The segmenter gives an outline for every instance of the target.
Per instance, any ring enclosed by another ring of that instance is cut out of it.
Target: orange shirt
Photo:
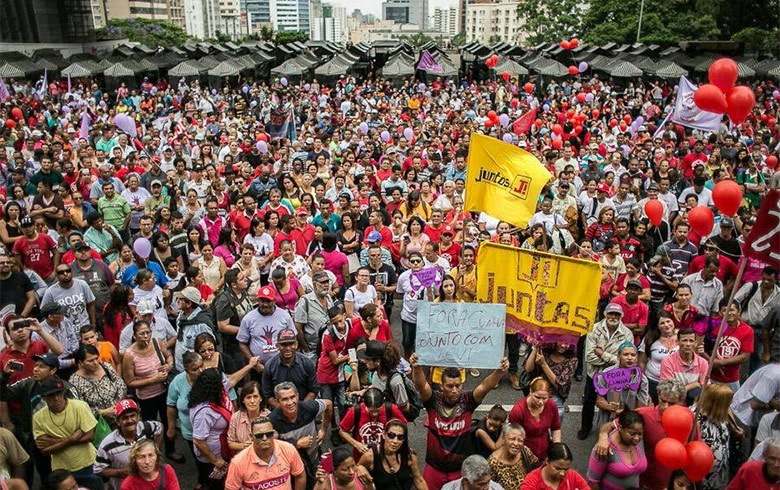
[[[256,453],[253,446],[249,446],[234,457],[230,464],[225,484],[226,490],[293,490],[292,477],[300,475],[304,472],[304,466],[299,454],[293,445],[284,441],[274,440],[274,450],[269,462],[262,462]]]

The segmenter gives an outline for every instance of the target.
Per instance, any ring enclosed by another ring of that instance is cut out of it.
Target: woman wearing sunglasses
[[[383,441],[379,447],[373,447],[361,456],[357,469],[360,481],[364,483],[368,481],[367,475],[369,474],[375,488],[386,490],[409,490],[413,488],[424,490],[428,489],[420,471],[416,454],[409,448],[407,424],[398,419],[391,419],[385,424]]]

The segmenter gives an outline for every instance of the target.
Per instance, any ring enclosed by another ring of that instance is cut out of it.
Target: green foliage
[[[748,27],[734,34],[731,39],[734,41],[740,41],[744,43],[745,51],[750,52],[758,52],[762,53],[771,52],[776,52],[780,42],[780,30],[776,29],[771,31],[755,27]]]
[[[719,39],[720,33],[716,21],[716,10],[712,3],[702,0],[695,2],[684,0],[645,0],[641,31],[639,42],[663,44],[673,44],[685,40],[706,40]],[[602,44],[610,42],[621,43],[635,43],[636,39],[641,1],[627,2],[621,0],[601,0],[591,3],[583,21],[584,39],[591,44]]]
[[[734,39],[734,35],[751,28],[769,31],[776,29],[779,23],[778,16],[780,9],[780,0],[714,0],[714,7],[717,13],[717,24],[722,34],[724,39]],[[770,51],[778,49],[775,45]]]
[[[219,30],[215,30],[215,41],[218,43],[222,43],[231,41],[231,37],[227,34]]]
[[[304,42],[309,41],[309,34],[302,31],[289,31],[285,32],[277,32],[274,40],[278,43],[288,43],[297,41]]]
[[[417,33],[408,35],[403,35],[399,36],[399,40],[404,41],[416,47],[419,47],[435,39],[421,32]]]
[[[527,37],[528,45],[535,45],[542,42],[557,42],[574,37],[581,32],[585,3],[578,0],[526,0],[519,5],[517,12],[518,16],[524,22],[520,29]],[[591,9],[596,6],[592,4],[598,3],[603,0],[591,1]]]
[[[151,48],[179,46],[188,40],[188,36],[184,30],[168,22],[158,20],[142,19],[110,19],[106,27],[96,30],[97,40],[124,39],[141,43]]]
[[[264,25],[263,25],[260,30],[260,39],[264,41],[270,41],[274,39],[274,31],[272,26]]]
[[[452,38],[451,42],[453,46],[458,47],[463,46],[466,42],[466,34],[465,30],[460,32]]]

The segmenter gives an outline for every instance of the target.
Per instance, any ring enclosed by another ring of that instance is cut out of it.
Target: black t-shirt
[[[381,285],[392,285],[397,283],[397,277],[394,268],[384,263],[383,263],[379,270],[375,270],[369,266],[370,272],[370,284],[376,286],[377,283]],[[384,305],[391,305],[393,301],[393,293],[386,293],[377,291],[379,295],[383,297],[383,301]]]
[[[26,292],[33,290],[33,286],[26,274],[12,271],[10,276],[6,279],[0,279],[0,309],[10,304],[16,305],[15,312],[17,314],[21,313],[27,301]]]
[[[317,431],[316,420],[319,415],[324,412],[326,408],[325,401],[320,399],[314,400],[300,401],[298,405],[298,413],[295,421],[293,423],[283,415],[281,408],[277,408],[272,411],[269,417],[273,427],[277,431],[279,439],[290,443],[296,445],[297,441],[307,436],[314,437],[315,443],[307,450],[300,450],[299,454],[308,456],[309,460],[313,467],[317,464],[319,446],[316,443]]]
[[[739,260],[742,254],[738,240],[732,237],[727,240],[722,238],[719,234],[710,239],[718,248],[721,253],[730,259],[736,264]]]

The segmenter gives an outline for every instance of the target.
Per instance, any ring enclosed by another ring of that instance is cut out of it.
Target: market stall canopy
[[[0,68],[0,74],[4,79],[17,78],[25,78],[25,74],[23,70],[11,63],[4,63]]]
[[[75,78],[80,77],[88,77],[92,76],[97,72],[102,72],[103,70],[98,67],[94,67],[86,61],[80,61],[72,64],[62,70],[61,73],[62,76],[70,76]]]
[[[528,69],[523,66],[510,58],[505,57],[500,59],[498,63],[494,68],[497,73],[501,74],[506,71],[513,76],[519,76],[528,75],[529,73]]]
[[[678,79],[682,76],[688,76],[688,71],[683,68],[675,63],[670,61],[662,61],[658,63],[658,68],[654,72],[655,76],[659,78],[668,79]]]
[[[223,62],[212,68],[208,70],[208,75],[218,77],[234,76],[238,76],[241,72],[242,68],[233,61],[223,61]]]
[[[300,77],[306,75],[310,71],[309,67],[300,64],[297,57],[292,59],[289,59],[280,65],[272,69],[271,73],[276,76],[280,76],[293,77],[293,76]]]
[[[390,59],[381,70],[382,76],[386,78],[396,78],[415,75],[414,61],[411,57],[404,53],[399,53],[399,54]]]
[[[188,60],[180,63],[172,68],[168,72],[168,77],[186,77],[199,76],[206,69],[195,60]]]
[[[739,77],[753,77],[756,75],[756,71],[752,68],[746,64],[740,61],[735,61],[737,66],[738,72]],[[717,58],[713,57],[713,59],[708,58],[699,62],[694,68],[694,71],[701,72],[708,72],[710,66]]]
[[[121,62],[113,65],[108,68],[103,72],[104,76],[109,77],[117,78],[122,77],[133,77],[137,74],[134,70],[129,67],[127,62]]]
[[[625,61],[619,61],[609,66],[606,70],[609,75],[613,77],[631,78],[635,77],[639,77],[643,75],[642,70],[635,65],[629,62]]]

